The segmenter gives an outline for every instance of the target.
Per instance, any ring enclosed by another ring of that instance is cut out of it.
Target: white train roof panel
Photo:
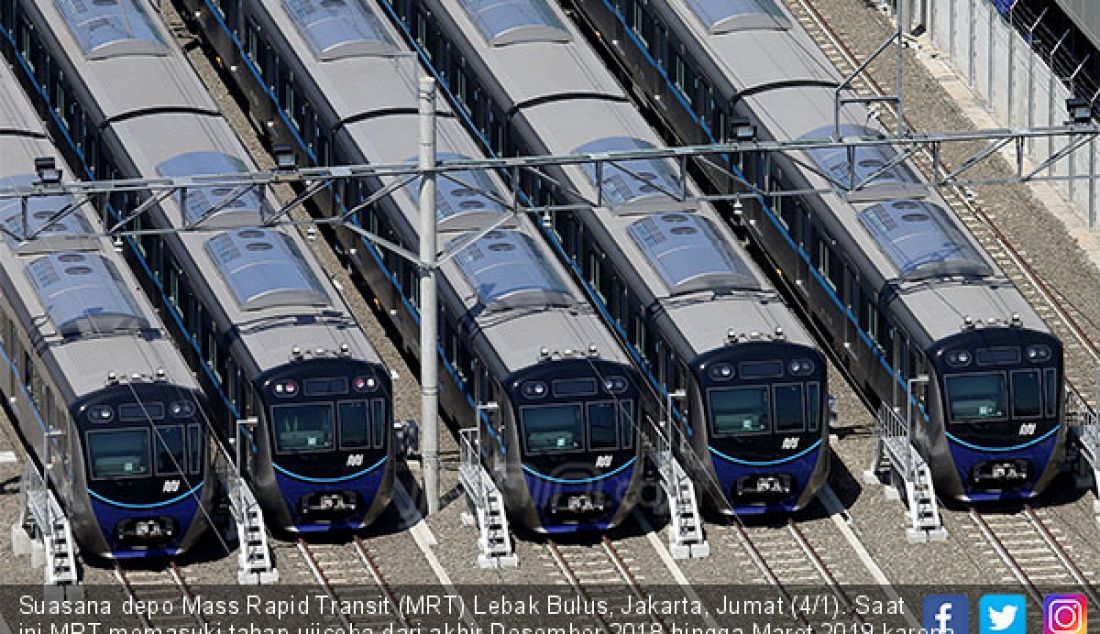
[[[443,171],[436,178],[437,199],[436,203],[437,215],[440,230],[446,231],[475,229],[484,226],[508,211],[499,201],[489,197],[486,193],[499,194],[490,177],[484,170]],[[420,179],[418,178],[407,183],[406,188],[415,203],[419,204]],[[470,157],[453,153],[439,153],[436,158],[441,162],[459,160],[470,160]]]
[[[686,0],[687,5],[703,23],[711,34],[717,35],[739,30],[758,29],[785,29],[790,26],[786,17],[773,0]]]
[[[672,200],[673,196],[681,193],[681,187],[669,163],[665,160],[645,159],[603,163],[601,175],[604,201],[616,205],[625,205],[643,200],[656,198]],[[607,137],[590,142],[576,148],[573,153],[582,154],[649,149],[655,148],[652,144],[635,138],[625,137]],[[593,186],[597,185],[597,169],[595,164],[585,163],[583,168]]]
[[[538,251],[529,237],[518,231],[498,229],[490,232],[465,248],[454,258],[462,273],[474,288],[481,304],[490,310],[531,306],[536,307],[569,306],[575,303],[567,285]]]
[[[287,236],[274,230],[241,229],[224,232],[206,241],[205,247],[242,310],[256,310],[275,306],[330,305],[329,298],[297,247]]]
[[[854,166],[852,170],[848,149],[844,148],[821,148],[806,150],[820,171],[838,187],[845,190],[864,183],[868,194],[890,192],[885,197],[893,197],[901,190],[909,190],[910,195],[917,195],[916,190],[925,189],[924,185],[905,164],[890,164],[897,160],[897,154],[889,145],[857,146],[853,149]],[[841,125],[841,134],[845,137],[878,138],[882,135],[876,130],[859,126]],[[832,126],[815,129],[799,138],[803,141],[828,139],[832,137],[834,130]],[[854,173],[855,183],[851,182]]]
[[[233,217],[260,215],[263,204],[261,196],[254,188],[234,197],[237,188],[216,186],[213,187],[193,187],[181,192],[184,199],[185,219],[188,224],[197,222],[215,208],[224,204],[223,208],[203,221],[204,226],[216,226]],[[241,159],[217,152],[207,151],[199,151],[180,154],[159,164],[156,169],[161,176],[172,177],[179,177],[247,172],[248,168]]]
[[[327,61],[351,57],[393,55],[396,50],[396,44],[383,27],[378,17],[359,0],[283,0],[282,4],[298,30],[318,60]]]
[[[145,8],[136,0],[53,0],[71,32],[88,59],[96,59],[132,55],[150,55],[163,54],[166,47],[153,27]]]
[[[569,32],[548,6],[547,0],[459,0],[459,2],[488,43],[494,47],[526,42],[567,42],[572,40]]]
[[[914,200],[897,200],[874,205],[858,213],[859,220],[875,240],[879,249],[895,264],[905,281],[914,281],[929,278],[955,275],[985,277],[993,274],[993,270],[969,240],[951,221],[940,206],[927,202]]]
[[[24,269],[55,327],[63,336],[100,335],[149,327],[149,323],[142,314],[129,290],[125,287],[114,265],[99,255],[74,252],[65,252],[44,256],[28,264]]]
[[[44,253],[61,250],[82,250],[97,249],[99,246],[87,221],[79,210],[72,210],[63,217],[50,221],[56,214],[73,201],[72,196],[47,196],[27,198],[25,228],[22,205],[19,199],[0,200],[0,222],[7,233],[6,238],[11,248],[20,254]],[[0,178],[0,187],[26,187],[38,180],[36,176],[27,174]],[[27,235],[36,235],[35,239],[27,241],[17,239],[16,236],[25,237],[24,229]]]
[[[688,213],[665,213],[645,217],[632,223],[627,230],[630,236],[662,279],[673,295],[705,290],[720,290],[733,288],[759,290],[760,286],[748,265],[728,249],[707,219]]]

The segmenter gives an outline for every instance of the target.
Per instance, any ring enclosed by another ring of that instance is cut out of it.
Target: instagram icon
[[[1044,634],[1087,634],[1087,599],[1083,595],[1073,594],[1059,594],[1057,595],[1047,595],[1044,600]]]

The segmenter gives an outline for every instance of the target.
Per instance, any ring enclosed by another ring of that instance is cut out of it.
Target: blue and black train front
[[[642,477],[641,450],[637,424],[639,397],[635,370],[622,364],[596,358],[551,360],[512,374],[505,383],[511,407],[501,414],[513,422],[515,434],[507,434],[508,442],[496,445],[509,464],[506,495],[516,502],[508,506],[513,516],[526,528],[547,534],[606,530],[618,524],[635,506]]]
[[[309,533],[357,530],[371,523],[392,500],[394,470],[391,378],[383,365],[349,358],[323,358],[293,362],[263,375],[259,380],[262,399],[261,427],[251,451],[261,455],[250,467],[270,526],[292,533]]]
[[[1063,349],[1058,339],[1046,333],[1015,327],[990,327],[967,330],[937,342],[928,354],[935,372],[927,393],[938,406],[928,409],[929,421],[918,416],[918,439],[923,435],[939,494],[965,502],[1026,500],[1041,493],[1058,473],[1065,456]]]
[[[754,514],[797,511],[809,503],[827,477],[829,461],[827,441],[827,382],[825,362],[819,351],[803,345],[778,341],[763,340],[731,343],[724,348],[699,356],[691,366],[696,383],[689,391],[692,404],[688,418],[696,423],[688,425],[685,432],[696,455],[680,458],[699,461],[688,470],[696,474],[697,487],[706,492],[710,508],[726,514]]]
[[[79,507],[72,520],[75,534],[84,551],[113,560],[154,556],[176,557],[193,546],[208,526],[215,486],[211,485],[203,398],[196,391],[163,382],[129,382],[126,378],[75,403],[71,411],[79,430],[83,461],[89,514]]]

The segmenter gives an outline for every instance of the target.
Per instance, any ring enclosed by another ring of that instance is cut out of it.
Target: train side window
[[[1046,417],[1055,417],[1057,414],[1059,398],[1057,374],[1057,370],[1053,368],[1045,368],[1043,372],[1045,404],[1045,408],[1044,412]]]
[[[23,356],[23,385],[29,395],[33,395],[32,389],[33,385],[33,375],[34,371],[30,356],[28,352],[24,351]]]
[[[774,427],[776,432],[799,432],[805,430],[805,420],[804,415],[805,411],[803,385],[799,384],[785,384],[775,385],[773,389],[775,393],[773,401],[775,410],[774,419]]]
[[[647,334],[645,320],[638,314],[635,318],[635,334],[634,343],[639,353],[646,359],[647,341]]]

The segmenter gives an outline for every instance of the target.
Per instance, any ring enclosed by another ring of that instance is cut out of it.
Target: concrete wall
[[[1005,127],[1040,127],[1061,125],[1067,117],[1065,102],[1070,92],[987,0],[931,0],[926,26],[935,45],[946,54],[957,71]],[[1090,189],[1086,180],[1060,182],[1068,198],[1073,199],[1092,228],[1097,229],[1096,214],[1100,201]],[[1060,176],[1088,174],[1090,162],[1090,152],[1087,145],[1056,164],[1045,175]],[[1040,162],[1065,144],[1065,140],[1039,139],[1028,143],[1033,160]],[[1090,10],[1100,15],[1100,3],[1096,0],[1064,0],[1093,5]],[[1100,170],[1100,141],[1093,148],[1094,165]]]

